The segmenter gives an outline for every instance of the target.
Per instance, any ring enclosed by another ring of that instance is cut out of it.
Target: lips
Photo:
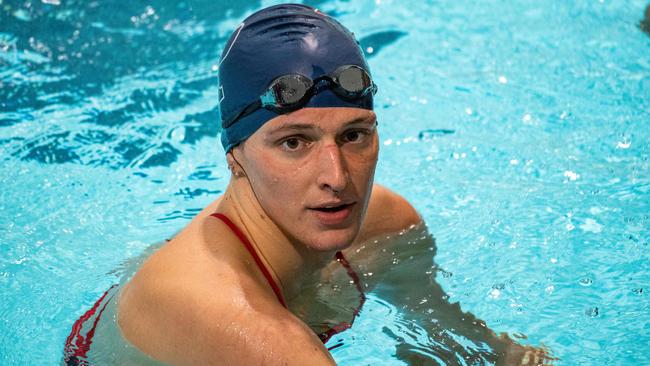
[[[345,203],[343,202],[331,202],[329,203],[321,204],[317,206],[308,208],[309,211],[313,213],[320,223],[326,226],[338,225],[344,222],[349,216],[356,202]]]

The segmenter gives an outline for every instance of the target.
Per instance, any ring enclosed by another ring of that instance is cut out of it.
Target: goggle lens
[[[305,97],[312,84],[310,80],[300,75],[286,75],[275,80],[270,87],[273,91],[275,98],[274,104],[279,107],[289,107],[301,102]]]
[[[349,67],[342,70],[336,77],[336,82],[345,90],[350,93],[359,94],[363,93],[367,88],[371,86],[371,81],[368,74],[360,68],[354,67]]]

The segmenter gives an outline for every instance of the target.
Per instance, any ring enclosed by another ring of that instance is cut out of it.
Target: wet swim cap
[[[243,109],[260,98],[265,92],[273,80],[280,76],[290,74],[301,74],[313,80],[324,75],[329,75],[340,67],[346,65],[356,65],[370,72],[361,49],[353,34],[333,18],[310,7],[299,4],[286,4],[268,7],[257,12],[245,19],[233,33],[223,49],[219,69],[219,84],[220,112],[223,130],[221,140],[226,152],[249,137],[267,121],[277,116],[275,112],[262,108],[237,120],[229,126],[224,126],[224,121],[229,121],[239,114]],[[373,110],[373,97],[371,93],[355,100],[344,100],[328,88],[314,95],[304,106],[309,107],[354,107]]]

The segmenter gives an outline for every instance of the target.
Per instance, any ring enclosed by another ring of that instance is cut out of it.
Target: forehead
[[[330,107],[326,108],[303,108],[288,114],[278,116],[267,122],[254,134],[265,134],[272,133],[277,130],[294,125],[299,125],[305,127],[311,127],[323,130],[335,130],[356,123],[369,123],[374,124],[376,117],[374,112],[369,110],[358,108]]]

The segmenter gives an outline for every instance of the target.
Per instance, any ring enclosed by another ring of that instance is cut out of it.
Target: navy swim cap
[[[353,34],[337,21],[313,8],[299,4],[285,4],[268,7],[257,12],[245,19],[233,33],[223,49],[219,69],[219,84],[220,112],[222,124],[238,115],[244,108],[259,99],[273,80],[280,76],[290,74],[301,74],[313,80],[321,76],[330,74],[343,65],[356,65],[370,72],[362,51]],[[278,115],[272,111],[261,108],[222,129],[221,140],[226,152],[246,139],[266,122]],[[343,100],[329,88],[313,96],[304,107],[352,107],[373,110],[373,97],[372,92],[356,100]]]

